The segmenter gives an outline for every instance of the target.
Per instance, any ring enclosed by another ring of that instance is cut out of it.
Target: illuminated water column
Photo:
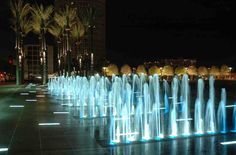
[[[88,108],[87,105],[88,107],[88,102],[89,92],[85,90],[89,90],[89,83],[86,77],[84,77],[83,76],[82,81],[80,88],[81,88],[79,95],[80,96],[79,98],[80,102],[79,106],[80,104],[80,118],[82,118],[87,117],[88,113],[87,115]]]
[[[209,99],[207,103],[205,117],[205,129],[207,133],[212,134],[216,132],[216,128],[215,121],[216,123],[215,114],[215,96],[214,81],[214,77],[212,76],[210,76],[209,81]]]
[[[142,138],[143,140],[147,140],[150,139],[150,128],[149,119],[149,115],[148,111],[149,113],[150,102],[150,98],[149,87],[147,83],[145,83],[144,86],[143,95],[143,99],[144,99],[142,108],[143,110],[142,129],[141,133],[142,131]]]
[[[226,90],[223,88],[222,87],[221,94],[221,101],[220,101],[217,113],[217,117],[218,131],[222,133],[226,133],[227,132],[226,117],[226,106],[225,108],[226,104]]]
[[[233,120],[232,118],[233,122],[233,128],[232,132],[236,132],[236,103],[234,104],[233,115]]]
[[[204,132],[204,81],[202,79],[198,79],[197,96],[195,103],[194,114],[194,128],[195,134],[203,134]]]
[[[89,82],[89,91],[88,89],[89,96],[88,101],[89,99],[88,103],[88,107],[87,105],[88,111],[88,117],[96,117],[96,111],[95,107],[96,109],[95,100],[95,94],[96,80],[94,76],[91,76]]]
[[[182,106],[181,121],[181,122],[183,125],[181,128],[182,134],[185,136],[190,135],[190,125],[189,121],[191,120],[189,117],[189,105],[190,97],[189,93],[190,89],[189,88],[188,75],[186,74],[184,74],[182,78],[181,87]]]
[[[178,96],[178,78],[176,77],[174,77],[172,83],[172,103],[170,107],[170,111],[169,124],[169,129],[170,137],[176,137],[178,133],[177,122],[176,123],[177,119],[177,112]]]
[[[152,134],[153,132],[152,138],[156,138],[159,139],[164,137],[163,132],[163,128],[164,126],[162,120],[161,110],[163,110],[162,106],[161,108],[160,93],[160,88],[159,77],[156,73],[153,77],[153,78],[149,85],[153,87],[153,91],[154,97],[152,103],[153,101],[152,117],[153,115],[152,121],[153,119],[152,126],[153,124],[154,128],[152,128]]]

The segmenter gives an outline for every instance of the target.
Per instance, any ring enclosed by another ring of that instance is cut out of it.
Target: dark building
[[[83,8],[92,7],[96,9],[97,13],[95,20],[95,25],[93,33],[93,41],[91,45],[91,34],[87,34],[87,35],[83,40],[79,48],[79,51],[81,54],[86,53],[91,53],[92,49],[92,44],[95,44],[93,45],[94,51],[94,55],[93,55],[95,63],[96,64],[101,64],[101,60],[105,57],[105,46],[106,48],[105,41],[105,24],[106,20],[105,15],[105,10],[106,0],[55,0],[55,9],[64,8],[66,4],[67,5],[73,6],[77,8],[78,9]]]
[[[37,44],[27,44],[25,45],[24,46],[25,57],[24,66],[24,78],[25,80],[29,80],[40,81],[42,75],[42,70],[40,61],[40,46]],[[48,60],[47,58],[48,70],[48,74],[52,74],[54,73],[53,66],[54,68],[53,62],[54,64],[53,59],[54,55],[53,54],[53,46],[48,45],[47,48],[47,54]]]

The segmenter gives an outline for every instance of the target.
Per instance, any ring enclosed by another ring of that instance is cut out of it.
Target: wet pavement
[[[173,155],[182,154],[180,155],[195,154],[197,155],[202,154],[210,155],[208,154],[236,154],[236,144],[228,145],[221,145],[221,142],[236,141],[236,134],[231,133],[222,135],[195,137],[187,138],[171,139],[160,141],[156,141],[121,145],[115,146],[107,145],[102,138],[107,136],[108,121],[106,118],[86,119],[78,119],[75,107],[63,106],[60,104],[65,103],[50,96],[43,87],[24,87],[26,86],[19,87],[3,85],[5,86],[0,86],[0,151],[0,155],[84,155],[105,155],[103,154],[112,155],[141,155],[145,154],[149,155],[154,154],[169,154]],[[39,123],[57,123],[44,126]],[[8,149],[8,151],[1,151],[4,148]],[[54,113],[56,112],[65,112],[63,113]]]

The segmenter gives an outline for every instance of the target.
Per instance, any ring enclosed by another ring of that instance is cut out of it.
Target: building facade
[[[93,27],[93,31],[92,38],[94,39],[91,39],[90,33],[88,33],[81,43],[79,47],[79,51],[73,52],[82,55],[86,53],[92,53],[92,49],[94,54],[93,56],[94,62],[94,63],[100,65],[101,61],[105,56],[105,47],[106,49],[105,40],[106,18],[105,14],[106,10],[106,0],[55,0],[55,10],[62,8],[64,8],[66,4],[67,5],[74,7],[78,8],[76,9],[92,7],[96,9],[97,14],[95,20],[95,26]],[[92,48],[91,46],[93,46],[93,49]]]
[[[42,77],[42,67],[40,63],[40,53],[39,55],[40,50],[40,46],[35,44],[28,44],[24,46],[25,57],[24,64],[24,79],[27,80],[37,80],[39,81]],[[53,46],[47,46],[47,54],[48,62],[47,60],[48,68],[48,74],[52,74],[54,72],[53,63],[53,57],[54,59],[53,52]]]

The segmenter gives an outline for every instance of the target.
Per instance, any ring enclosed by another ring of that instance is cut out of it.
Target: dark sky
[[[106,9],[107,27],[106,42],[108,58],[115,62],[124,63],[131,63],[136,64],[145,60],[157,60],[163,58],[196,58],[202,63],[233,64],[236,60],[236,26],[235,22],[236,18],[236,4],[235,0],[155,0],[107,0],[107,5]],[[9,27],[9,19],[8,21],[9,12],[7,4],[10,0],[0,0],[0,56],[2,57],[3,54],[8,55],[10,51],[13,51],[14,36]],[[38,2],[51,3],[54,1],[52,0],[34,0]]]
[[[108,1],[107,8],[107,25],[108,29],[107,34],[107,47],[110,52],[111,57],[116,53],[122,53],[124,58],[124,62],[130,62],[134,57],[142,62],[143,59],[152,60],[157,60],[161,58],[196,58],[205,62],[213,63],[217,62],[219,64],[233,62],[236,58],[236,45],[235,30],[236,26],[234,23],[236,19],[234,14],[236,13],[236,4],[234,0],[181,0],[162,0],[164,1],[151,0],[143,1],[131,0]]]

